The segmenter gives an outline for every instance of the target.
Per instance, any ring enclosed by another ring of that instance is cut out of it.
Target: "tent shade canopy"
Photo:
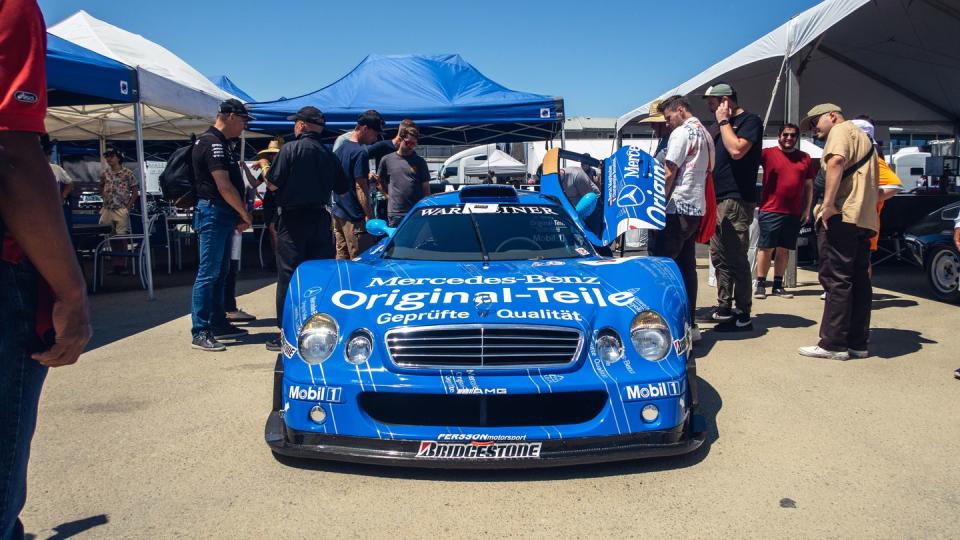
[[[288,133],[292,131],[292,122],[285,119],[303,106],[312,105],[324,113],[328,134],[333,135],[354,128],[359,114],[368,109],[378,109],[390,128],[398,126],[401,120],[408,118],[416,122],[421,134],[420,144],[476,144],[495,141],[501,142],[550,139],[560,131],[563,115],[563,98],[510,90],[489,79],[456,54],[442,55],[370,55],[341,79],[315,92],[294,98],[252,104],[252,111],[256,118],[249,129],[270,133]]]
[[[127,31],[95,18],[82,10],[48,29],[50,34],[135,69],[139,101],[143,106],[143,138],[156,140],[187,139],[190,135],[204,130],[212,122],[220,102],[233,96],[217,87],[191,66],[165,48],[141,36]],[[46,123],[47,130],[53,136],[63,140],[107,138],[116,139],[135,139],[132,106],[121,101],[108,105],[98,105],[101,101],[72,106],[50,107]]]
[[[496,175],[505,176],[513,176],[524,175],[526,171],[525,165],[508,154],[500,150],[494,150],[487,155],[487,159],[479,160],[465,160],[465,174],[471,176],[480,176],[492,173]]]
[[[223,90],[245,102],[252,102],[257,101],[237,86],[231,79],[224,75],[217,75],[215,76],[207,76],[207,78],[219,88]]]
[[[113,103],[131,103],[137,100],[136,77],[133,69],[121,63],[51,34],[47,34],[46,70],[48,106],[60,106],[84,104]]]
[[[676,94],[689,96],[695,116],[713,118],[700,96],[709,85],[719,80],[732,84],[738,92],[738,103],[763,117],[769,107],[770,125],[781,125],[790,115],[786,97],[788,76],[795,73],[799,117],[817,103],[830,102],[842,107],[848,119],[860,114],[868,114],[878,125],[927,125],[954,126],[960,123],[960,63],[960,41],[955,37],[960,24],[960,11],[955,2],[940,0],[825,0],[687,81],[657,96],[661,98]],[[617,131],[645,117],[649,101],[620,117],[617,123]]]

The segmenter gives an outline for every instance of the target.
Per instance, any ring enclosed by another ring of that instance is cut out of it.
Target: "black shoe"
[[[215,339],[212,333],[208,330],[202,330],[197,336],[193,338],[191,348],[212,352],[226,351],[226,346]]]
[[[265,346],[268,351],[277,352],[281,351],[281,344],[279,336],[275,338],[270,340],[265,343]]]
[[[716,325],[713,330],[717,332],[736,332],[751,331],[754,329],[751,318],[749,314],[740,314]]]
[[[249,331],[245,329],[239,328],[229,323],[227,323],[222,326],[215,327],[212,332],[215,337],[219,339],[222,338],[236,338],[245,336],[249,334]]]
[[[771,291],[771,295],[776,296],[783,298],[792,298],[795,296],[791,293],[787,292],[784,288],[780,287],[774,287]]]
[[[710,316],[713,321],[728,321],[734,317],[734,314],[731,308],[727,307],[716,307]]]

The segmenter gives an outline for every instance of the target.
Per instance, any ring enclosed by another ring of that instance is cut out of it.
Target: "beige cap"
[[[658,107],[663,100],[658,99],[651,102],[648,107],[648,115],[639,121],[638,123],[665,123],[666,121],[662,113],[659,112]]]
[[[804,119],[801,121],[799,126],[801,130],[806,131],[812,128],[812,120],[824,114],[832,112],[842,112],[842,109],[837,105],[830,103],[824,103],[815,106],[808,111]]]

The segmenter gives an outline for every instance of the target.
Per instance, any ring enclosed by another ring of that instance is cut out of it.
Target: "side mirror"
[[[385,221],[381,219],[374,219],[367,222],[365,227],[367,232],[372,235],[379,237],[386,236],[392,238],[396,231],[396,228],[388,227]]]
[[[595,210],[598,200],[598,194],[591,192],[584,195],[576,204],[576,211],[581,220],[586,220]]]

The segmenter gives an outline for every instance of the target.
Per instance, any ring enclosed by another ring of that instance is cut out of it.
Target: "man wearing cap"
[[[820,165],[824,173],[824,192],[822,202],[815,207],[814,214],[820,262],[819,279],[826,292],[824,311],[820,327],[820,340],[817,345],[799,348],[799,354],[806,356],[842,360],[867,357],[872,290],[869,273],[870,259],[870,238],[880,229],[876,209],[879,191],[877,154],[869,137],[853,123],[845,120],[839,106],[827,103],[813,107],[801,123],[801,129],[814,129],[818,139],[826,140]]]
[[[277,214],[276,187],[266,181],[267,187],[262,198],[263,202],[262,207],[265,226],[270,236],[271,247],[275,252],[276,246],[276,220]],[[273,162],[282,147],[282,138],[277,138],[270,141],[267,147],[257,153],[258,160],[253,166],[253,170],[261,170],[261,178],[266,179]]]
[[[286,119],[293,120],[296,139],[283,145],[267,175],[267,181],[275,187],[278,207],[276,256],[278,276],[276,295],[277,325],[282,328],[283,307],[290,279],[297,266],[307,260],[334,258],[335,252],[331,234],[332,220],[326,206],[330,202],[332,193],[342,194],[347,192],[351,184],[335,154],[320,140],[326,122],[321,111],[314,106],[306,106]],[[280,350],[280,336],[265,343],[268,350]]]
[[[192,160],[197,198],[194,222],[199,239],[199,264],[192,297],[192,348],[208,351],[223,351],[226,347],[218,339],[240,337],[249,333],[227,322],[224,304],[225,285],[230,263],[230,249],[234,231],[243,231],[251,226],[252,220],[241,194],[244,193],[244,183],[239,161],[230,140],[241,135],[251,117],[243,103],[236,99],[230,99],[221,103],[214,125],[197,138],[192,151]]]
[[[107,166],[101,171],[99,190],[103,200],[99,223],[111,226],[111,234],[118,235],[130,234],[130,220],[129,211],[135,204],[139,196],[137,179],[131,170],[122,166],[122,153],[114,147],[107,147],[102,156]],[[124,270],[124,261],[121,257],[113,261],[114,273],[121,274]],[[123,250],[124,241],[115,241],[113,245],[113,250],[119,252]]]
[[[752,272],[748,258],[750,226],[753,220],[757,197],[756,186],[762,147],[763,126],[760,117],[745,110],[738,104],[736,90],[727,83],[718,82],[708,87],[703,96],[709,108],[716,116],[718,131],[715,135],[716,159],[713,170],[713,176],[717,206],[717,227],[710,243],[711,261],[716,269],[718,297],[718,306],[711,317],[720,322],[713,330],[718,331],[747,331],[753,329],[751,318],[753,283]],[[732,310],[735,301],[737,311]]]
[[[394,150],[396,141],[378,141],[383,131],[384,122],[377,110],[367,110],[359,116],[354,129],[335,151],[345,175],[353,181],[351,188],[345,193],[335,195],[332,208],[334,233],[336,245],[336,258],[341,259],[353,259],[376,242],[365,230],[365,221],[375,218],[369,198],[371,172],[369,164],[370,159],[376,159]]]

